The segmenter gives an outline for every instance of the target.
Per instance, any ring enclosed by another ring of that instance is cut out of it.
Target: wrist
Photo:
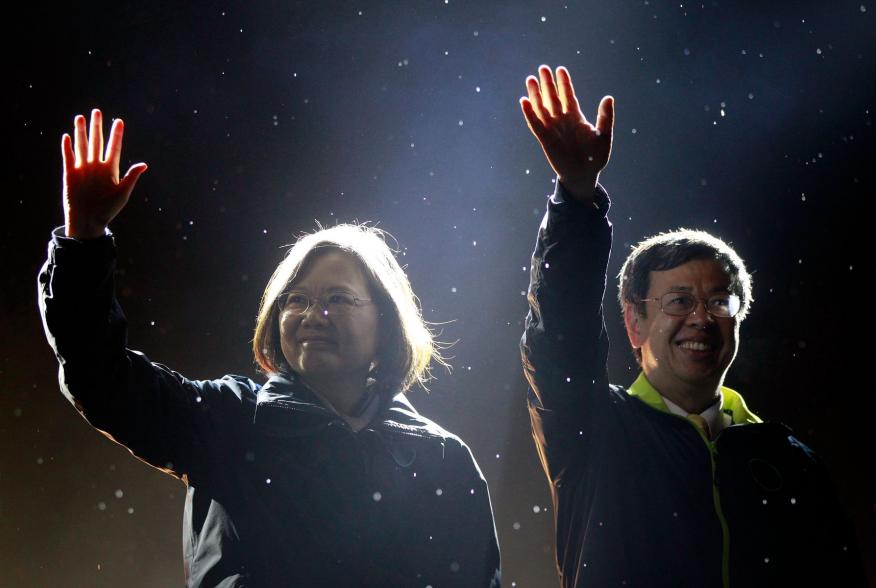
[[[67,237],[82,240],[95,239],[106,235],[106,226],[82,226],[67,222],[64,228],[66,238]]]
[[[558,176],[558,180],[561,184],[567,194],[577,201],[582,202],[593,202],[596,189],[597,181],[598,177],[589,176],[577,178],[571,178],[567,176]]]

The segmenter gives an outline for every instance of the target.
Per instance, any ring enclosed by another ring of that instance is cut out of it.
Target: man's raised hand
[[[549,67],[543,64],[539,69],[539,79],[533,76],[526,77],[527,96],[520,99],[521,108],[530,129],[539,142],[549,162],[566,190],[577,200],[587,202],[591,201],[599,173],[608,163],[611,149],[614,114],[614,99],[608,95],[600,101],[595,126],[589,123],[581,111],[574,91],[569,73],[565,67],[557,67],[557,84]]]
[[[119,167],[124,127],[122,119],[116,119],[112,126],[108,144],[104,150],[102,113],[96,108],[91,113],[90,130],[86,134],[86,118],[78,114],[74,119],[74,139],[66,132],[62,137],[61,147],[63,163],[63,202],[65,217],[65,234],[70,237],[85,239],[102,236],[110,222],[124,207],[139,177],[147,168],[146,163],[139,163],[131,166],[123,178],[119,179]]]

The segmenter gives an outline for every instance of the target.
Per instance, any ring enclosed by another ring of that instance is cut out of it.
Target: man
[[[721,240],[700,231],[680,231],[651,238],[635,248],[621,271],[620,294],[626,331],[643,371],[628,389],[609,384],[606,367],[608,349],[602,307],[612,228],[606,217],[610,199],[597,181],[610,156],[615,101],[603,97],[594,126],[581,113],[567,70],[559,67],[556,82],[546,65],[526,81],[528,97],[520,99],[524,116],[557,175],[557,184],[539,233],[531,268],[530,309],[521,346],[525,374],[531,386],[529,409],[538,452],[551,486],[557,536],[557,562],[563,586],[866,586],[858,549],[817,457],[783,425],[763,422],[747,408],[741,396],[722,384],[738,348],[739,327],[751,303],[751,280],[740,257]]]

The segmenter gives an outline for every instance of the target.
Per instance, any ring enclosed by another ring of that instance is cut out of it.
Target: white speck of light
[[[538,505],[534,505],[532,509],[534,513],[538,514],[541,510],[540,506]]]
[[[378,491],[375,491],[372,496],[372,498],[375,502],[379,502],[382,498],[382,494]]]
[[[102,502],[98,502],[97,507],[100,511],[102,511],[106,510],[106,503],[101,501]]]
[[[859,9],[861,13],[865,13],[866,11],[867,10],[865,5],[861,4]]]
[[[515,530],[519,530],[521,526],[519,522],[514,522],[512,526],[513,529]]]
[[[547,262],[543,265],[545,265],[545,269],[549,269],[550,268],[550,264],[551,263]]]
[[[634,127],[631,131],[632,134],[637,134],[637,129],[635,128]]]
[[[767,499],[763,499],[762,502],[762,504],[766,505],[768,503]]]
[[[820,55],[822,54],[822,50],[819,48],[817,48],[816,51],[817,54]]]
[[[480,94],[481,90],[480,86],[476,86],[475,90],[478,94],[479,92]]]
[[[571,382],[571,377],[566,377],[566,381],[567,383]]]
[[[443,490],[441,488],[437,488],[439,489],[436,489],[435,493],[437,496],[441,496],[443,494]]]
[[[271,479],[269,478],[266,479],[266,484],[271,484]]]
[[[459,563],[454,561],[450,565],[450,570],[454,573],[458,572],[460,568],[460,564]]]
[[[456,293],[457,292],[457,288],[455,287],[451,287],[451,291],[452,293]]]
[[[464,125],[464,121],[463,120],[459,120],[458,122],[458,126],[462,127]]]
[[[116,489],[114,493],[114,495],[117,499],[121,499],[124,495],[123,490],[119,489]]]
[[[133,514],[134,513],[134,509],[133,507],[129,507],[127,510],[128,515],[129,514]]]
[[[472,242],[473,247],[474,246],[477,246],[477,242],[476,240]]]
[[[764,563],[769,563],[769,557],[765,557],[764,559]]]
[[[796,498],[792,497],[790,500],[791,505],[792,504],[796,504]]]

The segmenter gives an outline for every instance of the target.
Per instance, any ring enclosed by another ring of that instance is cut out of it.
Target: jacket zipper
[[[704,431],[687,419],[678,415],[674,415],[688,422],[698,433],[703,441],[706,445],[709,452],[711,468],[711,480],[714,510],[720,522],[722,533],[722,584],[723,588],[730,588],[729,575],[729,561],[730,539],[729,528],[721,506],[720,494],[716,481],[716,459],[717,453],[714,442],[706,438]],[[720,431],[716,437],[715,441],[724,432]]]

